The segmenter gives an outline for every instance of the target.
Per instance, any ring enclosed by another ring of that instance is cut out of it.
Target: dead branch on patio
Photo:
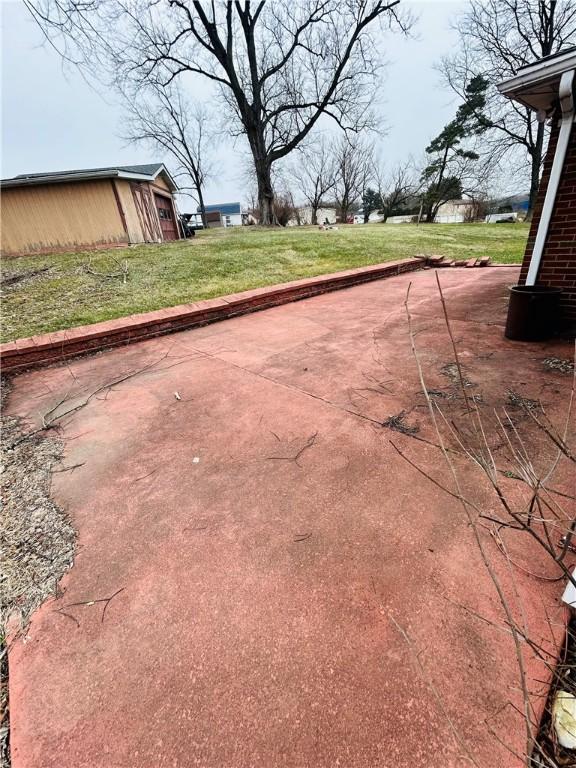
[[[77,463],[73,465],[67,466],[61,467],[63,468],[53,469],[52,472],[55,473],[61,473],[69,471],[73,472],[76,469],[82,466],[84,466],[85,462],[80,462],[82,463]]]
[[[98,604],[104,604],[101,617],[101,623],[103,623],[107,609],[111,601],[119,594],[125,590],[125,586],[114,592],[111,596],[105,598],[101,598],[90,600],[71,603],[64,605],[63,608],[67,608],[84,606],[89,607]],[[56,612],[62,612],[61,609]]]
[[[12,449],[22,442],[48,430],[57,428],[62,419],[82,409],[94,398],[101,392],[110,390],[115,386],[151,370],[165,359],[169,357],[170,349],[158,359],[136,370],[123,375],[105,383],[97,387],[81,402],[58,413],[58,409],[70,400],[73,396],[70,390],[51,408],[42,416],[42,426],[36,429],[22,435],[14,442],[8,446],[8,449]],[[165,368],[170,368],[180,364],[184,361],[180,361]],[[164,368],[156,370],[166,370]]]
[[[532,424],[547,440],[552,456],[545,456],[540,449],[534,460],[524,436],[505,408],[502,417],[494,410],[494,423],[489,426],[480,409],[481,402],[468,398],[464,388],[471,384],[463,378],[462,368],[457,362],[443,367],[442,372],[462,388],[467,406],[467,422],[462,427],[446,417],[426,386],[411,320],[408,289],[405,305],[411,348],[437,440],[452,482],[431,475],[392,443],[393,447],[408,464],[460,504],[484,565],[496,591],[503,614],[503,625],[512,637],[517,665],[522,706],[521,712],[526,730],[526,746],[521,755],[486,724],[493,737],[527,766],[555,766],[566,763],[555,762],[557,755],[537,737],[538,726],[532,705],[533,695],[528,682],[525,654],[534,656],[554,680],[559,679],[555,664],[555,639],[547,647],[530,635],[523,617],[522,599],[516,581],[516,573],[523,573],[534,579],[544,581],[570,580],[576,585],[570,564],[565,561],[571,553],[576,524],[573,514],[564,505],[564,498],[571,500],[570,494],[559,493],[551,484],[561,459],[576,464],[575,454],[568,443],[574,397],[574,379],[568,401],[565,422],[560,430],[548,418],[540,402],[519,395],[511,390],[506,393],[508,407],[520,409],[530,417],[523,425]],[[493,492],[501,514],[496,514],[482,502],[464,494],[450,444],[480,472]],[[502,532],[529,538],[545,553],[545,560],[554,570],[552,574],[538,573],[511,557]],[[492,561],[492,555],[485,541],[485,529],[497,546],[496,551],[504,560],[508,577],[505,585],[501,574]],[[497,460],[488,436],[494,430],[506,454]],[[445,303],[442,296],[445,323],[456,360],[458,352]],[[524,492],[511,494],[500,478],[510,477],[524,486]],[[499,461],[507,461],[505,466],[499,466]]]
[[[469,762],[477,768],[480,766],[473,756],[455,725],[448,711],[445,706],[438,690],[431,678],[427,673],[420,658],[420,654],[415,649],[411,639],[407,633],[395,619],[390,613],[388,617],[404,640],[416,664],[425,683],[435,698],[439,708],[447,721],[457,744]]]
[[[156,468],[145,474],[136,478],[132,481],[133,483],[138,482],[147,478],[151,476],[157,472],[160,467],[156,467]]]
[[[266,458],[269,460],[282,460],[291,461],[295,463],[300,467],[299,459],[305,451],[313,446],[315,442],[319,432],[315,432],[314,434],[309,437],[304,445],[297,451],[295,455],[291,456],[270,456]]]
[[[448,316],[446,304],[439,277],[438,270],[435,275],[443,311],[443,315],[452,347],[454,356],[454,364],[456,365],[457,373],[456,379],[461,389],[469,416],[472,412],[472,408],[469,401],[466,387],[472,384],[465,381],[463,374],[456,343],[454,338]]]

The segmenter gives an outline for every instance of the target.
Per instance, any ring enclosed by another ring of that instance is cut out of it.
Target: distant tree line
[[[545,150],[547,126],[530,111],[499,95],[496,85],[527,64],[576,44],[576,0],[471,0],[453,24],[459,40],[455,51],[439,63],[440,76],[460,100],[453,119],[427,144],[423,160],[383,163],[371,137],[378,123],[371,107],[376,88],[381,85],[382,49],[380,32],[385,29],[407,34],[414,22],[409,13],[399,11],[400,0],[293,0],[218,2],[161,0],[23,0],[48,40],[68,62],[119,92],[126,106],[125,138],[155,146],[172,159],[175,175],[184,191],[192,196],[205,220],[204,188],[215,172],[212,156],[220,123],[229,136],[243,139],[251,160],[255,215],[262,225],[285,224],[298,213],[293,194],[311,209],[314,224],[319,210],[330,200],[344,222],[361,207],[366,220],[376,210],[384,219],[401,212],[417,213],[420,221],[434,222],[443,203],[465,196],[476,201],[486,196],[496,175],[517,173],[528,178],[530,214],[534,204]],[[209,104],[200,105],[190,97],[199,78],[214,88]]]

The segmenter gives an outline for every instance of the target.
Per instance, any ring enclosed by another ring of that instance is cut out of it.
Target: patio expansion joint
[[[211,360],[215,360],[242,372],[261,379],[266,382],[299,395],[307,397],[323,403],[331,408],[376,425],[382,426],[381,421],[349,409],[342,406],[321,396],[287,383],[279,381],[262,373],[255,371],[224,359],[216,355],[207,354],[206,359]]]
[[[314,400],[322,403],[330,408],[378,427],[385,429],[382,421],[342,406],[321,396],[287,383],[280,382],[266,375],[223,359],[216,355],[206,354],[206,360],[216,360],[235,369],[261,379],[268,383],[285,389],[295,394],[310,398]],[[432,441],[417,435],[410,435],[410,439],[437,448],[441,447]],[[400,433],[396,437],[401,438]]]

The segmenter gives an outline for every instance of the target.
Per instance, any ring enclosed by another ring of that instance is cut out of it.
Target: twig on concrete
[[[318,432],[316,432],[309,437],[304,445],[298,450],[294,456],[272,456],[266,458],[269,460],[281,460],[292,461],[300,467],[299,459],[305,451],[313,446],[317,438]]]
[[[518,667],[523,701],[526,732],[526,754],[530,754],[534,743],[534,736],[530,708],[530,702],[525,663],[520,642],[520,637],[514,621],[511,609],[498,576],[490,560],[479,532],[477,523],[472,514],[470,507],[463,496],[458,475],[446,447],[445,442],[440,430],[434,407],[427,390],[419,354],[416,348],[409,305],[410,283],[407,290],[406,299],[404,304],[412,353],[415,360],[422,390],[425,395],[431,420],[445,461],[453,480],[456,494],[460,502],[466,519],[472,531],[479,553],[497,592],[500,603],[504,611],[508,623],[511,627]],[[487,476],[491,479],[488,471]]]
[[[147,478],[156,473],[159,469],[159,467],[156,467],[156,468],[152,470],[146,474],[138,477],[136,478],[132,481],[134,483],[142,480]]]
[[[53,612],[67,618],[71,620],[76,624],[78,628],[80,627],[80,623],[78,619],[74,616],[62,610],[55,610]]]
[[[466,409],[469,416],[472,417],[472,408],[470,404],[466,390],[465,381],[462,371],[456,343],[452,331],[449,319],[446,305],[439,277],[438,270],[435,275],[441,302],[444,316],[445,322],[451,343],[458,372],[458,380],[460,384],[466,406]]]
[[[72,465],[63,467],[59,469],[53,469],[52,472],[54,473],[58,473],[70,471],[72,472],[77,468],[78,468],[82,466],[87,462],[83,462]]]
[[[169,351],[158,359],[146,365],[139,369],[130,372],[104,384],[99,386],[94,390],[81,402],[65,410],[61,413],[57,414],[58,409],[70,399],[71,394],[71,390],[41,417],[42,426],[36,429],[22,435],[9,447],[13,448],[20,443],[40,433],[57,427],[60,420],[82,409],[94,398],[101,392],[105,390],[109,390],[118,384],[126,381],[148,371],[168,357]],[[174,366],[166,366],[169,368]]]
[[[412,436],[419,432],[419,426],[417,425],[411,426],[405,423],[405,418],[407,413],[405,409],[396,414],[391,416],[382,422],[382,426],[402,433],[406,435]]]
[[[111,601],[120,593],[126,589],[123,587],[114,592],[110,597],[84,601],[81,601],[67,604],[63,607],[65,608],[81,606],[91,606],[100,603],[104,603],[104,607],[102,612],[101,623],[105,622],[104,621],[106,611]]]
[[[439,707],[447,721],[457,744],[463,752],[470,763],[478,768],[479,766],[467,746],[455,725],[442,699],[438,690],[427,673],[423,665],[419,655],[414,647],[410,637],[400,624],[399,624],[390,613],[388,616],[406,643],[419,668],[421,676],[436,700]]]

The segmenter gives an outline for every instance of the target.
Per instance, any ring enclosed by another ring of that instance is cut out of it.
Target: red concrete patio
[[[434,270],[379,281],[122,348],[16,377],[8,409],[35,423],[70,390],[73,403],[123,375],[150,366],[147,370],[93,397],[85,407],[63,420],[67,465],[84,463],[76,471],[54,474],[53,496],[71,515],[79,535],[75,565],[62,581],[63,597],[45,603],[10,651],[13,768],[143,768],[167,766],[217,768],[377,768],[416,768],[470,765],[466,748],[483,767],[520,765],[489,731],[493,729],[512,749],[523,751],[524,727],[512,705],[519,705],[517,669],[510,635],[471,613],[502,624],[498,601],[460,506],[410,466],[395,452],[390,440],[433,476],[448,478],[430,426],[409,343],[403,304],[410,281],[412,313],[428,386],[452,395],[444,405],[450,417],[460,418],[463,404],[444,367],[453,360],[435,284]],[[466,376],[488,411],[505,405],[508,389],[544,402],[552,420],[563,416],[571,377],[544,368],[543,357],[572,357],[570,343],[520,344],[503,339],[508,286],[518,280],[517,267],[440,271]],[[513,574],[533,637],[550,638],[550,621],[561,636],[560,584],[537,582],[518,569]],[[464,486],[490,511],[497,507],[477,474],[461,462]],[[521,550],[508,540],[517,562],[544,568],[540,552],[523,541]],[[381,426],[384,420],[403,411],[407,425],[421,428],[413,437]],[[122,588],[102,616],[102,604],[66,607],[79,624],[55,611],[65,605],[108,597]],[[504,559],[486,534],[487,544],[503,580],[510,575]],[[537,434],[523,421],[527,446],[537,454],[544,450]],[[424,676],[392,616],[407,634],[425,671]],[[546,687],[530,681],[536,695]]]

